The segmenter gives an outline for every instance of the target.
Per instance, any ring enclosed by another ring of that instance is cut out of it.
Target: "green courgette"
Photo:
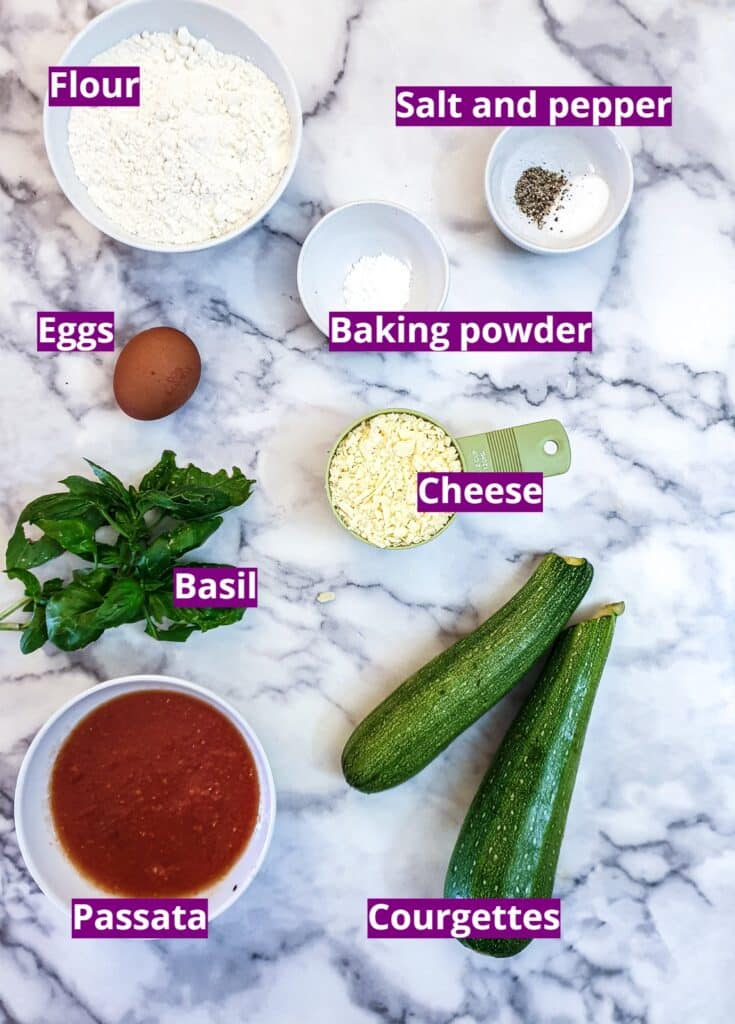
[[[590,713],[612,641],[616,618],[624,609],[623,603],[607,606],[596,617],[566,629],[555,644],[544,673],[508,731],[468,811],[451,858],[445,882],[445,898],[551,898],[560,847]],[[461,939],[464,944],[479,952],[498,957],[515,955],[532,940]]]
[[[545,556],[532,576],[510,601],[472,633],[455,643],[410,677],[359,724],[347,742],[341,761],[346,782],[362,792],[378,792],[402,783],[428,765],[450,742],[497,702],[515,685],[559,634],[588,589],[594,571],[585,559],[565,558],[552,553]]]

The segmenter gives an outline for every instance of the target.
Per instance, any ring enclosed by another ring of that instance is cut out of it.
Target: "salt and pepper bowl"
[[[634,176],[630,154],[616,133],[608,127],[557,127],[510,127],[500,132],[490,150],[485,171],[485,192],[489,211],[499,230],[511,241],[530,252],[556,255],[581,251],[608,236],[619,224],[628,210],[633,192]],[[567,238],[542,235],[538,228],[519,210],[514,197],[516,183],[526,168],[538,165],[552,171],[563,171],[567,177],[592,173],[604,179],[609,189],[609,196],[605,212],[590,229],[581,235]]]

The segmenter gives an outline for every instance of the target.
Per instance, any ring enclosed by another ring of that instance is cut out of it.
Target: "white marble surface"
[[[57,189],[42,150],[41,111],[46,69],[100,5],[76,0],[6,0],[3,13],[0,273],[2,544],[22,505],[90,457],[135,480],[167,446],[209,469],[236,463],[259,480],[256,494],[209,545],[213,555],[261,569],[261,605],[238,626],[163,648],[128,626],[75,655],[47,649],[24,659],[12,634],[3,635],[0,731],[0,1019],[11,1024],[322,1024],[481,1024],[724,1023],[732,1020],[735,802],[732,701],[734,568],[732,363],[735,210],[732,6],[679,0],[502,0],[229,1],[283,54],[296,76],[307,114],[303,154],[293,184],[264,226],[219,252],[170,258],[129,251],[102,238],[76,215]],[[354,722],[408,673],[496,607],[528,575],[534,554],[550,548],[590,557],[598,571],[586,605],[623,597],[628,606],[595,707],[556,879],[566,922],[563,942],[537,942],[512,961],[491,961],[449,942],[367,942],[363,905],[368,895],[439,895],[452,843],[473,790],[520,697],[511,697],[416,779],[397,790],[369,798],[347,790],[339,771],[339,751]],[[33,733],[59,704],[97,681],[133,671],[169,672],[208,685],[232,700],[253,723],[271,754],[281,812],[267,865],[245,898],[215,923],[209,943],[74,942],[19,861],[12,823],[12,793],[18,766]],[[481,129],[392,128],[392,90],[397,83],[674,84],[675,128],[623,132],[634,155],[637,185],[631,212],[617,235],[581,255],[546,260],[514,250],[493,229],[484,206],[481,171],[492,134]],[[299,244],[321,213],[344,201],[372,197],[399,200],[429,218],[447,244],[454,274],[449,308],[592,308],[596,317],[595,355],[332,356],[299,305],[294,279]],[[458,433],[550,416],[563,418],[573,439],[574,472],[548,485],[544,517],[465,517],[429,549],[385,554],[355,543],[331,518],[320,484],[328,445],[341,428],[364,410],[393,403],[434,412]],[[186,410],[165,422],[142,424],[124,418],[113,405],[109,356],[38,357],[34,350],[35,311],[64,307],[116,309],[121,336],[163,321],[191,333],[206,360],[203,384]],[[321,590],[336,591],[333,604],[315,602]],[[18,589],[2,580],[0,604]]]

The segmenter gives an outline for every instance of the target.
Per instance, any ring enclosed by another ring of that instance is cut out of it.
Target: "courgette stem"
[[[625,609],[625,603],[621,601],[609,604],[602,607],[594,614],[584,621],[593,621],[597,619],[612,616],[618,617],[624,613]]]

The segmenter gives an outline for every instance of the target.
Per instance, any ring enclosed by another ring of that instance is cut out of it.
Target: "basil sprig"
[[[25,596],[0,613],[0,630],[20,630],[20,649],[27,654],[41,647],[48,640],[64,651],[77,650],[99,638],[105,630],[129,622],[146,621],[146,633],[159,640],[184,641],[193,631],[205,631],[240,620],[244,608],[175,608],[172,599],[172,567],[198,564],[178,560],[201,545],[221,526],[223,513],[246,502],[254,484],[237,468],[208,473],[195,466],[177,467],[174,452],[164,451],[157,465],[144,476],[138,487],[126,487],[114,474],[88,460],[95,479],[72,475],[61,482],[68,490],[35,498],[23,509],[6,549],[6,574],[24,584]],[[49,579],[42,583],[32,570],[68,551],[91,565],[73,572],[71,580]],[[102,526],[112,527],[117,537],[111,544],[97,538]],[[24,623],[7,620],[18,608],[30,615]],[[42,535],[33,541],[26,536],[26,526],[33,525]]]

